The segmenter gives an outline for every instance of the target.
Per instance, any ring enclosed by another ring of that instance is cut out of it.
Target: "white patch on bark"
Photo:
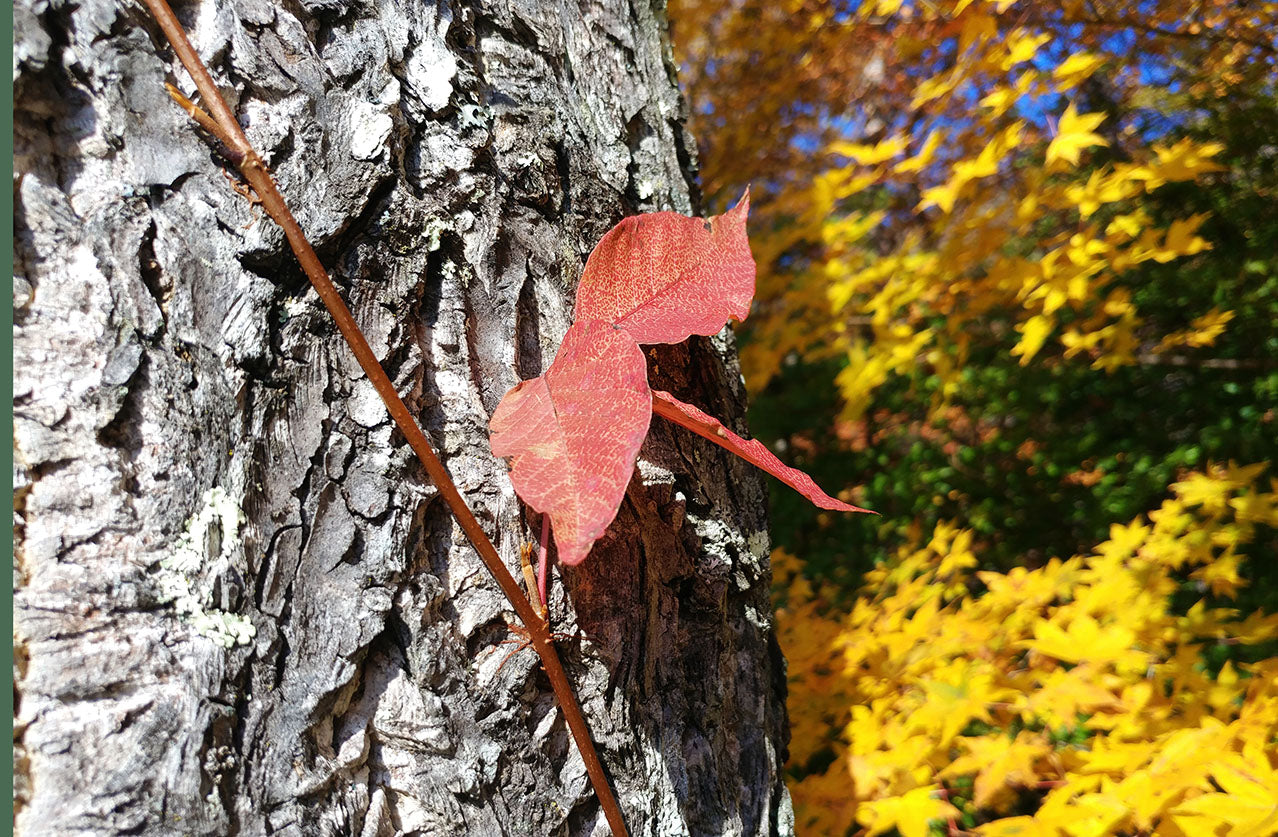
[[[382,153],[394,124],[392,118],[381,108],[371,103],[359,102],[355,106],[351,115],[351,154],[355,159],[369,161],[377,159]]]
[[[200,583],[203,567],[214,560],[222,564],[229,562],[240,543],[239,530],[245,518],[237,503],[219,486],[205,492],[201,508],[188,519],[185,530],[178,538],[169,557],[161,561],[158,582],[163,600],[172,603],[176,611],[195,631],[228,649],[236,645],[247,645],[256,634],[256,629],[246,617],[206,607],[205,599],[209,594],[208,585]]]
[[[389,414],[380,396],[370,381],[366,378],[361,378],[352,383],[352,392],[348,402],[350,406],[349,412],[350,418],[364,428],[373,428],[389,420]]]
[[[437,111],[446,107],[453,91],[452,82],[457,72],[457,62],[444,39],[451,22],[451,13],[446,9],[438,9],[441,15],[433,21],[428,21],[425,27],[428,31],[433,27],[435,37],[425,39],[414,48],[407,62],[404,81],[408,93],[427,109]],[[427,6],[427,14],[433,11]]]
[[[770,554],[770,539],[769,534],[765,531],[758,531],[749,535],[747,539],[747,547],[751,554],[762,560]]]

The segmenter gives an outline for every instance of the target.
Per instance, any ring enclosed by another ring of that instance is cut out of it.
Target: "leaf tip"
[[[590,548],[583,549],[577,548],[568,550],[558,549],[558,559],[561,564],[567,566],[576,566],[581,564],[588,556],[591,550]]]

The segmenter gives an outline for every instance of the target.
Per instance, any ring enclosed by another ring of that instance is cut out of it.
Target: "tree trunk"
[[[601,835],[608,830],[534,652],[512,643],[511,610],[417,465],[270,221],[227,181],[224,163],[163,90],[169,78],[190,95],[192,86],[140,6],[106,0],[19,0],[15,8],[15,332],[17,829],[20,834]],[[574,289],[590,247],[622,216],[645,210],[693,211],[692,158],[660,9],[643,0],[493,0],[487,3],[209,0],[176,9],[385,365],[513,571],[521,543],[537,539],[539,520],[523,509],[487,443],[487,419],[506,389],[547,367],[570,322]],[[763,486],[749,468],[684,430],[656,421],[618,519],[582,566],[552,576],[552,624],[569,635],[559,645],[633,834],[785,834],[792,818],[780,771],[786,742],[783,665],[771,631]],[[652,352],[652,382],[739,424],[743,397],[730,334]]]

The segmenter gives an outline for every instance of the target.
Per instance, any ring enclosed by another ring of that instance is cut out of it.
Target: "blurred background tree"
[[[1221,462],[1266,463],[1278,452],[1278,4],[1213,0],[1040,2],[673,0],[669,14],[700,153],[706,209],[720,212],[749,183],[760,291],[742,336],[753,432],[830,489],[853,485],[844,498],[884,513],[873,521],[815,513],[782,490],[772,494],[774,539],[794,560],[778,602],[807,601],[808,635],[835,636],[855,607],[867,570],[885,571],[951,521],[969,534],[972,559],[985,571],[1046,568],[1050,558],[1089,554],[1110,537],[1111,528],[1159,508],[1176,482]],[[1177,566],[1167,603],[1180,613],[1228,598],[1238,611],[1278,611],[1278,541],[1271,510],[1225,559],[1237,581],[1215,586]],[[846,739],[838,712],[821,724],[795,725],[796,748],[817,760],[793,766],[797,775],[820,775]],[[1246,641],[1197,647],[1194,665],[1254,664],[1278,652],[1264,631]],[[791,678],[794,701],[818,692]],[[800,680],[816,669],[793,663]]]

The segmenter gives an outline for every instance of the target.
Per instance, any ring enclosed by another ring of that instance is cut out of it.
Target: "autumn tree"
[[[811,455],[813,433],[874,463],[863,499],[896,517],[928,512],[932,497],[893,491],[894,474],[924,470],[941,498],[936,514],[971,513],[981,534],[1010,540],[1009,557],[1029,548],[1032,514],[1051,502],[1069,518],[1047,545],[1071,550],[1150,503],[1178,468],[1220,458],[1268,459],[1267,407],[1275,403],[1271,339],[1273,230],[1258,209],[1273,186],[1265,151],[1274,125],[1272,11],[1159,3],[1159,19],[1131,7],[1037,6],[1030,4],[868,4],[855,10],[826,5],[787,7],[788,26],[762,25],[774,13],[767,4],[677,5],[674,13],[712,201],[747,178],[756,184],[758,215],[771,236],[759,253],[765,268],[744,359],[747,377],[765,405],[822,399],[816,380],[834,378],[839,402],[796,441],[796,454],[817,470],[857,467]],[[1103,414],[1133,389],[1164,401],[1162,437],[1120,431],[1138,417],[1117,411],[1099,443],[1069,418]],[[1208,432],[1206,446],[1189,444],[1211,403],[1221,405],[1235,431]],[[1042,478],[985,495],[980,484],[1015,470]],[[792,64],[801,82],[761,73],[752,88],[749,67]],[[1218,281],[1187,282],[1186,256]],[[1099,494],[1125,501],[1103,510],[1083,498]],[[1041,456],[1043,431],[1066,446]],[[897,455],[920,447],[934,453],[922,459]],[[993,508],[999,497],[1012,497],[1016,510]],[[1003,403],[984,410],[984,394]]]
[[[760,303],[747,327],[743,366],[753,394],[752,426],[825,484],[864,485],[846,498],[885,513],[880,526],[808,513],[781,492],[773,495],[790,624],[791,694],[800,821],[822,834],[852,825],[922,834],[937,819],[990,829],[1011,813],[1058,812],[1092,824],[1075,833],[1174,827],[1172,809],[1204,815],[1229,777],[1214,776],[1151,799],[1137,793],[1143,762],[1106,775],[1124,789],[1083,801],[1061,753],[1098,747],[1099,726],[1034,714],[996,715],[1011,693],[1046,689],[1045,682],[1025,681],[998,698],[965,680],[980,672],[980,642],[1003,642],[993,623],[960,654],[928,639],[963,629],[960,613],[997,605],[989,591],[1052,577],[1054,562],[1088,562],[1093,549],[1113,553],[1111,525],[1136,526],[1194,473],[1265,497],[1267,479],[1239,466],[1278,459],[1278,334],[1278,232],[1272,211],[1278,11],[1272,4],[955,2],[747,3],[679,2],[671,12],[711,203],[750,180],[762,229]],[[1183,619],[1191,607],[1237,606],[1247,628],[1213,626],[1207,643],[1184,621],[1179,645],[1159,649],[1124,617],[1092,615],[1179,678],[1200,665],[1244,708],[1219,720],[1256,719],[1272,740],[1272,697],[1258,688],[1272,656],[1273,564],[1247,560],[1275,549],[1273,509],[1236,496],[1226,502],[1260,510],[1249,533],[1223,554],[1195,553],[1203,566],[1170,560],[1153,609]],[[1071,581],[1037,604],[999,614],[1020,650],[1003,659],[1004,674],[1035,660],[1031,636],[1074,630]],[[1146,580],[1159,548],[1139,543],[1114,572]],[[1089,688],[1136,688],[1139,672],[1116,673],[1099,658]],[[945,702],[972,726],[955,731],[918,725]],[[1235,738],[1212,757],[1249,759],[1255,776],[1273,768]],[[1184,546],[1215,538],[1209,525],[1182,523]],[[996,732],[1046,749],[994,752]],[[998,777],[979,766],[1003,757],[1022,760]],[[1155,746],[1160,732],[1131,733]]]
[[[866,577],[866,586],[850,612],[837,605],[839,591],[804,579],[798,560],[782,549],[773,554],[786,605],[777,614],[791,673],[793,790],[800,833],[843,834],[855,823],[875,835],[895,828],[907,837],[922,837],[943,824],[988,835],[1267,834],[1278,822],[1278,770],[1271,745],[1278,733],[1278,613],[1243,613],[1229,604],[1247,584],[1241,568],[1257,536],[1278,527],[1278,485],[1263,465],[1217,467],[1187,475],[1158,509],[1113,529],[1090,553],[1002,573],[979,570],[981,548],[971,530],[944,523],[917,537]],[[1192,606],[1178,601],[1188,585]]]

